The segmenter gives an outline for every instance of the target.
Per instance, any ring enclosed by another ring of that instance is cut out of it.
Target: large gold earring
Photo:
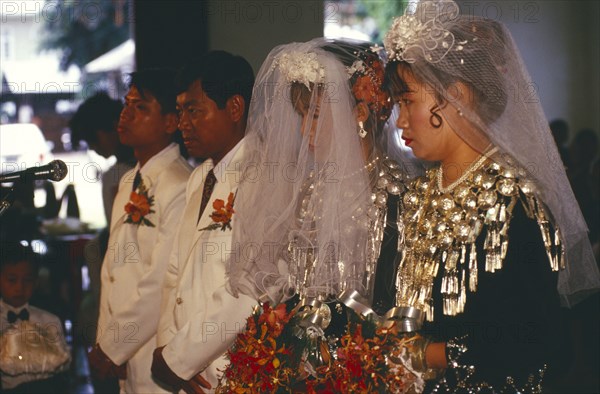
[[[359,130],[358,135],[362,138],[364,139],[367,135],[367,132],[365,128],[364,127],[364,123],[361,121],[358,122],[359,128]]]

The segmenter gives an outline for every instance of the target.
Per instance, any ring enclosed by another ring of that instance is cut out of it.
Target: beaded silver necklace
[[[520,198],[529,217],[536,218],[540,228],[552,269],[556,271],[563,267],[563,251],[558,227],[551,235],[551,225],[548,220],[545,207],[538,200],[530,182],[517,178],[515,170],[502,167],[483,156],[470,167],[462,178],[445,188],[441,187],[442,170],[438,168],[430,169],[424,177],[420,177],[410,183],[401,200],[400,231],[399,251],[401,255],[396,282],[397,288],[396,305],[400,307],[415,307],[425,312],[428,320],[433,320],[432,285],[441,267],[443,272],[441,289],[444,315],[455,315],[464,311],[468,288],[470,292],[476,292],[478,277],[477,252],[475,242],[484,228],[488,231],[483,246],[485,253],[485,271],[492,272],[501,269],[508,247],[508,230],[513,209]]]
[[[385,228],[387,221],[387,206],[388,194],[400,195],[406,181],[406,175],[399,164],[388,158],[376,156],[368,163],[359,169],[347,175],[342,179],[348,179],[363,173],[369,174],[372,186],[371,200],[373,204],[365,211],[359,208],[352,216],[353,222],[352,226],[359,226],[367,229],[368,234],[366,247],[364,273],[361,285],[366,293],[371,290],[375,275],[377,261],[379,256]],[[315,179],[315,175],[312,171],[302,187],[302,198],[297,209],[297,226],[306,230],[291,232],[287,248],[290,261],[290,275],[299,295],[311,298],[319,296],[329,299],[337,292],[344,289],[345,284],[319,289],[313,284],[319,279],[315,277],[315,268],[318,257],[314,239],[316,228],[315,222],[320,220],[318,191],[320,187],[319,178]],[[339,264],[338,269],[343,270],[343,265]],[[318,289],[316,294],[314,289]]]

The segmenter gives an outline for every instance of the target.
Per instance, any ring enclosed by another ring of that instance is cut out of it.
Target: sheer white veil
[[[572,191],[545,116],[541,107],[536,85],[528,73],[510,33],[502,23],[469,15],[459,15],[459,7],[451,0],[422,1],[395,20],[384,41],[386,51],[390,59],[388,70],[395,72],[399,64],[409,68],[418,80],[428,85],[439,97],[450,103],[441,109],[443,118],[461,138],[478,151],[484,152],[494,145],[499,150],[493,159],[505,165],[520,167],[523,177],[532,181],[536,188],[536,193],[550,211],[553,223],[560,228],[566,253],[566,269],[560,272],[558,290],[565,304],[572,305],[600,286],[600,277],[587,234],[587,228]],[[468,97],[460,96],[457,81],[470,87]]]
[[[360,141],[355,111],[355,100],[352,94],[347,69],[338,57],[359,58],[348,46],[322,39],[317,39],[304,43],[293,43],[276,47],[270,52],[257,75],[250,106],[245,148],[248,153],[245,174],[237,193],[235,210],[237,215],[233,236],[234,250],[227,266],[230,290],[236,296],[239,292],[276,303],[297,292],[308,297],[323,296],[330,299],[344,290],[352,289],[364,294],[363,282],[367,230],[365,213],[371,204],[371,190]],[[304,276],[291,264],[287,246],[292,238],[314,250],[314,265],[300,290],[297,279]],[[302,117],[292,102],[292,87],[303,86],[309,122],[302,122]]]

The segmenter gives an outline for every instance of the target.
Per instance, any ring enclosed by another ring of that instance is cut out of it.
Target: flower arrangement
[[[304,84],[310,92],[312,84],[324,83],[325,71],[319,62],[316,53],[310,52],[291,52],[279,55],[275,60],[272,67],[279,67],[280,72],[284,74],[288,83],[296,82]]]
[[[227,203],[221,199],[215,199],[212,205],[214,210],[210,216],[213,221],[213,223],[206,227],[199,230],[210,230],[221,229],[221,231],[225,231],[227,229],[232,230],[231,224],[232,218],[235,211],[233,207],[235,199],[235,195],[232,191],[228,196]]]
[[[294,341],[288,325],[293,316],[293,312],[287,313],[285,303],[273,308],[266,302],[262,307],[262,312],[257,308],[252,315],[248,318],[245,331],[239,334],[232,349],[228,352],[230,363],[224,374],[225,381],[222,381],[217,389],[218,393],[267,393],[288,392],[285,388],[291,387],[294,369],[297,365],[292,358]]]
[[[392,104],[388,94],[382,87],[384,76],[384,69],[380,60],[376,54],[367,52],[361,55],[362,60],[357,60],[346,69],[352,82],[352,92],[355,98],[359,102],[365,102],[368,106],[370,111],[376,116],[378,120],[386,121],[391,113]]]
[[[293,310],[288,314],[285,303],[272,308],[265,302],[261,310],[257,308],[248,319],[245,331],[239,334],[232,349],[228,352],[230,362],[217,389],[218,393],[252,394],[257,393],[308,393],[315,394],[338,393],[406,393],[415,392],[422,388],[423,381],[420,375],[412,370],[407,352],[414,338],[401,337],[394,325],[390,327],[379,327],[372,321],[353,313],[353,321],[348,324],[345,332],[334,346],[334,351],[330,353],[325,342],[320,342],[318,349],[324,362],[314,369],[310,369],[310,362],[306,359],[311,341],[296,336],[300,315]]]
[[[418,391],[423,383],[419,374],[413,371],[407,363],[407,350],[415,337],[406,338],[400,335],[396,326],[375,328],[373,321],[367,321],[360,324],[350,325],[348,330],[340,340],[336,353],[336,361],[330,366],[318,367],[319,379],[307,382],[308,393],[320,394],[329,393],[406,393]]]
[[[124,207],[127,216],[124,222],[140,226],[144,225],[151,227],[155,227],[154,223],[147,218],[148,215],[155,212],[152,208],[154,205],[154,196],[149,196],[149,192],[142,179],[136,190],[132,191],[130,195],[130,200]]]

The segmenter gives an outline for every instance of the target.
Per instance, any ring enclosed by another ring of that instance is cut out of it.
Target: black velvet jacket
[[[508,233],[509,239],[507,254],[502,269],[493,273],[485,272],[485,253],[483,246],[486,235],[485,228],[476,240],[479,274],[477,292],[468,292],[464,313],[454,316],[447,316],[442,313],[442,298],[440,290],[443,271],[441,266],[434,284],[433,292],[434,310],[434,322],[425,322],[422,334],[440,342],[446,342],[451,339],[466,336],[463,341],[469,349],[459,360],[459,364],[476,366],[476,373],[469,381],[473,383],[487,382],[500,390],[505,384],[507,376],[513,376],[518,387],[524,385],[528,376],[548,364],[550,369],[557,360],[561,347],[562,320],[557,289],[557,273],[551,271],[539,228],[535,219],[527,217],[521,202],[515,205]],[[390,241],[388,248],[384,246],[377,270],[375,289],[374,307],[379,314],[385,313],[394,303],[396,268],[397,263],[395,249],[397,245],[397,231],[395,241]],[[453,371],[448,369],[446,376],[451,386],[455,378]]]
[[[500,389],[508,376],[512,376],[519,385],[523,385],[529,375],[547,364],[552,365],[560,351],[562,323],[559,298],[557,290],[557,273],[551,270],[539,227],[535,219],[527,217],[521,202],[515,205],[508,233],[508,248],[502,269],[493,273],[485,272],[485,253],[483,245],[486,234],[485,229],[477,239],[478,267],[479,273],[477,291],[473,293],[468,292],[464,313],[454,316],[446,316],[442,314],[441,273],[437,276],[434,286],[434,321],[424,325],[424,332],[444,342],[450,339],[467,335],[464,342],[469,349],[458,363],[476,366],[476,373],[472,381],[479,382],[485,381]]]

